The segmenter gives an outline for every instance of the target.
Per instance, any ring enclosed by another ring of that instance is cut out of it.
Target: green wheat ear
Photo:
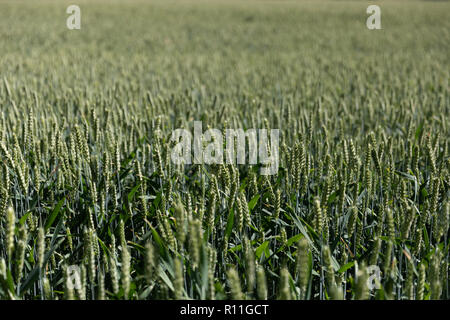
[[[328,287],[331,288],[336,285],[335,280],[335,275],[331,260],[331,254],[329,246],[325,245],[322,249],[323,262],[325,266],[326,270],[326,276]]]
[[[15,226],[16,218],[14,210],[12,207],[9,207],[6,212],[6,252],[11,262],[12,260],[12,255],[14,248],[14,242]]]
[[[63,267],[64,273],[64,296],[65,300],[75,300],[75,297],[73,288],[71,284],[70,273],[69,275],[67,266],[65,266]]]
[[[217,254],[216,250],[210,247],[208,247],[209,260],[208,277],[208,297],[211,301],[215,299],[215,290],[216,292],[215,285],[215,274]]]
[[[249,241],[245,235],[243,242],[246,272],[247,290],[248,294],[253,294],[255,283],[255,271],[256,273],[255,261],[254,250],[251,244],[250,239]]]
[[[263,300],[267,300],[267,285],[265,273],[263,267],[258,265],[257,270],[257,295],[259,299]]]
[[[21,225],[19,229],[19,238],[16,251],[16,266],[15,270],[17,282],[20,282],[23,276],[23,270],[25,259],[26,243],[27,245],[28,239],[28,234],[26,229],[24,225]]]
[[[280,288],[279,299],[282,300],[291,300],[292,296],[290,287],[289,282],[290,275],[288,270],[285,267],[281,269],[280,276]]]
[[[298,241],[297,248],[297,269],[298,279],[300,291],[300,295],[304,298],[306,294],[306,291],[309,279],[309,247],[308,240],[304,237]]]
[[[7,276],[6,262],[4,258],[0,258],[0,277],[4,280],[6,280]]]
[[[44,263],[44,256],[46,248],[45,243],[45,233],[44,228],[40,227],[38,228],[37,245],[37,263],[40,268],[42,268]]]
[[[183,283],[184,279],[183,274],[184,273],[183,269],[183,265],[179,258],[174,259],[174,271],[175,275],[174,280],[174,286],[175,300],[179,300],[183,298]]]
[[[129,250],[127,246],[122,247],[122,254],[121,261],[122,265],[121,274],[121,282],[124,293],[124,299],[128,301],[130,289],[130,284],[131,260],[131,256]]]
[[[424,264],[422,263],[421,262],[419,269],[419,277],[417,287],[417,292],[416,299],[419,300],[423,300],[424,298],[425,287],[426,275],[426,269]]]
[[[157,253],[152,242],[148,241],[145,246],[145,274],[148,285],[152,283],[154,279],[154,273],[156,272],[158,264]]]

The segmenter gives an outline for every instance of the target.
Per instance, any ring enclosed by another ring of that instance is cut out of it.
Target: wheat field
[[[331,299],[420,300],[448,299],[450,161],[449,152],[449,101],[450,3],[446,1],[377,1],[382,13],[382,30],[367,30],[367,1],[262,1],[258,0],[78,1],[81,11],[81,30],[66,29],[68,1],[5,1],[0,3],[0,299],[83,299],[264,299],[327,300]],[[261,164],[173,164],[171,134],[177,127],[192,130],[194,121],[201,121],[205,128],[280,129],[279,166],[275,175],[260,175]],[[380,278],[368,286],[374,270],[379,270]]]

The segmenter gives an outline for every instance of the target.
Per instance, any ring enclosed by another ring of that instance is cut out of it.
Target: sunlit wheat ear
[[[280,233],[280,244],[282,247],[286,245],[287,241],[287,236],[286,229],[283,227],[282,226]]]
[[[255,264],[255,257],[253,248],[251,244],[250,239],[249,241],[245,235],[243,242],[244,250],[245,265],[246,269],[247,293],[252,294],[254,290],[255,280],[255,271],[256,273]]]
[[[242,231],[244,218],[243,207],[240,197],[236,199],[236,203],[235,220],[236,228],[239,232]]]
[[[46,248],[45,241],[45,232],[44,228],[40,227],[38,228],[37,247],[37,265],[41,268],[43,267],[44,261],[44,256]]]
[[[431,300],[435,300],[439,299],[442,293],[442,285],[440,277],[440,266],[442,258],[442,253],[441,251],[438,247],[433,254],[431,260],[430,268],[428,276],[429,284],[430,282]]]
[[[227,166],[225,165],[220,165],[220,176],[222,180],[222,183],[224,187],[225,194],[229,195],[229,194],[231,187],[231,177]]]
[[[447,258],[446,260],[444,255],[443,253],[441,258],[440,273],[440,279],[437,281],[440,281],[441,287],[441,298],[445,295],[446,285],[444,285],[448,283],[448,274],[449,266]]]
[[[369,263],[369,265],[377,265],[379,254],[381,247],[382,242],[381,238],[375,237],[372,252]]]
[[[181,203],[178,203],[175,208],[176,229],[176,237],[178,241],[180,249],[181,248],[183,248],[186,237],[186,211],[184,207]]]
[[[162,216],[162,223],[166,237],[166,240],[169,246],[174,250],[178,249],[177,248],[177,244],[175,236],[168,217],[166,216]]]
[[[65,300],[75,300],[75,296],[73,288],[73,283],[68,270],[67,266],[64,266],[64,270],[63,268],[64,274],[64,296]]]
[[[45,276],[43,279],[43,283],[44,299],[47,300],[51,300],[52,298],[52,292],[51,285],[49,279]]]
[[[145,274],[147,283],[150,284],[154,281],[153,277],[155,272],[156,272],[158,264],[157,253],[152,242],[148,241],[145,246]]]
[[[339,300],[341,295],[339,292],[340,290],[337,286],[335,279],[335,275],[334,270],[331,259],[332,259],[330,249],[327,245],[322,248],[323,261],[326,268],[326,280],[329,294],[333,297],[333,299]]]
[[[103,273],[104,272],[99,271],[97,278],[98,278],[98,287],[97,296],[97,300],[106,300],[105,283],[105,277]]]
[[[20,282],[23,276],[23,270],[25,257],[25,253],[28,235],[27,231],[24,225],[21,225],[19,229],[19,238],[16,251],[16,271],[15,269],[17,282]]]
[[[407,275],[405,281],[405,289],[404,287],[405,297],[409,300],[414,300],[414,288],[413,284],[414,278],[413,266],[411,262],[409,260],[407,264],[408,266],[407,271]]]
[[[193,220],[190,222],[189,229],[189,253],[192,260],[192,264],[194,269],[197,268],[200,262],[200,255],[202,243],[202,239],[203,235],[201,221],[199,220]]]
[[[389,208],[387,208],[386,213],[387,231],[387,235],[389,238],[389,239],[393,241],[395,238],[395,226],[393,214],[392,210]]]
[[[216,185],[216,177],[212,175],[211,182],[211,187],[209,190],[209,196],[208,194],[209,199],[207,211],[207,221],[206,221],[208,229],[213,233],[214,231],[214,224],[216,216],[216,200],[218,196],[216,192],[215,183]]]
[[[6,262],[4,258],[0,258],[0,278],[4,280],[7,278],[7,275]]]
[[[322,237],[323,227],[324,226],[323,215],[320,201],[318,197],[316,197],[315,196],[313,205],[314,205],[313,211],[314,217],[314,228],[317,234],[321,237]]]
[[[246,226],[250,226],[251,224],[251,219],[250,212],[248,204],[247,199],[244,192],[242,190],[239,194],[240,201],[242,208],[243,215],[244,221],[244,225]]]
[[[73,241],[71,232],[69,227],[66,227],[66,235],[67,243],[69,247],[69,248],[72,252],[73,248]]]
[[[427,135],[426,136],[425,143],[425,147],[429,161],[431,172],[433,175],[437,172],[436,163],[436,159],[434,149],[432,145],[430,134],[429,134]]]
[[[154,152],[154,161],[157,174],[163,178],[164,178],[164,170],[161,153],[160,147],[159,145],[155,145]]]
[[[258,265],[257,270],[257,282],[256,280],[257,286],[257,295],[258,299],[265,300],[267,300],[267,285],[265,273],[263,267]]]
[[[350,214],[347,225],[349,239],[353,237],[354,230],[355,231],[358,218],[358,210],[356,206],[352,206],[350,209]]]
[[[284,267],[281,269],[280,276],[280,288],[279,299],[282,300],[290,300],[292,299],[291,288],[290,290],[289,279],[290,275],[288,269]]]
[[[268,203],[272,205],[274,204],[276,200],[275,198],[276,198],[272,184],[268,176],[264,176],[265,178],[265,184],[268,189],[269,196],[267,200],[268,200]]]
[[[252,171],[251,170],[250,177],[250,181],[249,179],[250,187],[250,191],[252,196],[253,196],[257,195],[259,191],[258,186],[256,174]]]
[[[277,190],[276,194],[275,195],[274,212],[274,216],[273,214],[274,219],[278,219],[280,215],[281,207],[281,190]]]
[[[228,284],[230,288],[231,294],[231,298],[234,300],[242,300],[244,299],[244,295],[242,292],[241,286],[238,273],[235,268],[230,268],[227,272],[227,278]]]
[[[9,197],[7,189],[3,187],[0,187],[0,217],[3,217],[6,212],[7,207],[8,203],[8,199]]]
[[[239,179],[239,172],[237,168],[231,167],[231,170],[233,174],[232,179],[230,190],[230,194],[228,200],[228,207],[231,208],[232,208],[235,202],[236,195],[240,184]]]
[[[110,275],[112,289],[114,294],[118,294],[119,290],[119,275],[117,269],[115,256],[114,258],[111,254],[109,263]]]
[[[443,236],[445,236],[448,232],[450,224],[450,201],[447,201],[443,206],[439,214],[436,218],[438,220],[437,227],[435,230],[436,234],[436,240],[439,241],[439,239]]]
[[[300,144],[297,142],[294,147],[294,149],[292,153],[291,154],[290,161],[290,165],[292,177],[291,177],[293,184],[293,189],[296,193],[300,188],[300,181],[302,170],[300,157],[301,153],[300,148]]]
[[[304,237],[299,240],[297,247],[297,260],[296,266],[298,277],[300,292],[300,296],[304,297],[306,293],[306,290],[309,279],[309,249],[308,240]]]
[[[412,228],[412,227],[415,223],[415,209],[407,205],[404,209],[402,213],[404,214],[404,219],[402,224],[401,225],[401,231],[400,229],[401,237],[402,239],[406,239],[409,238],[410,232]]]
[[[86,288],[88,279],[87,278],[87,271],[85,266],[84,264],[80,266],[80,271],[81,271],[79,276],[80,278],[81,286],[77,287],[75,287],[78,297],[81,300],[86,300],[87,296],[86,295],[87,291]]]
[[[384,259],[383,268],[384,274],[388,275],[391,271],[392,265],[392,253],[394,245],[393,241],[392,240],[388,240],[384,251]]]
[[[215,299],[215,290],[216,292],[215,285],[215,272],[217,261],[217,254],[216,250],[210,247],[208,249],[209,258],[208,279],[208,297],[211,301]]]
[[[130,275],[131,269],[130,271],[131,256],[129,250],[127,246],[122,247],[122,254],[121,261],[122,265],[121,274],[121,282],[124,293],[124,299],[128,301],[130,289]]]
[[[97,243],[98,245],[94,231],[90,228],[88,231],[88,267],[89,279],[91,283],[95,283],[96,271],[96,253],[95,255],[96,249],[95,247]]]

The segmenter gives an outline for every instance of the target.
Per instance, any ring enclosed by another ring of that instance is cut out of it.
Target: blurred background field
[[[0,1],[1,68],[3,77],[9,78],[12,86],[18,84],[56,86],[88,87],[101,90],[124,80],[141,85],[150,90],[161,88],[174,91],[201,86],[215,91],[246,90],[260,94],[275,90],[277,84],[286,91],[302,85],[309,92],[320,83],[322,92],[327,94],[339,86],[345,93],[357,76],[362,77],[358,82],[366,87],[377,80],[391,86],[418,82],[438,84],[444,82],[448,69],[441,66],[448,65],[449,33],[448,2],[410,1],[379,1],[382,12],[382,30],[370,31],[365,27],[367,1],[189,1],[79,1],[82,14],[82,30],[70,31],[66,27],[68,1]]]

